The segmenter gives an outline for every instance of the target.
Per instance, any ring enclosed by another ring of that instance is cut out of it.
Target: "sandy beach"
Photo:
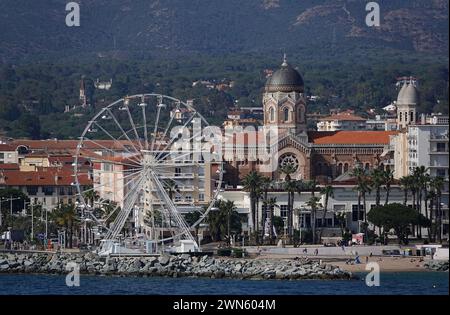
[[[420,257],[404,257],[372,256],[374,257],[369,257],[368,262],[375,262],[379,264],[381,271],[398,272],[424,271],[428,270],[424,266],[425,260]],[[307,257],[314,260],[322,260],[323,263],[331,264],[340,267],[341,269],[353,272],[365,272],[371,270],[366,270],[366,256],[360,256],[361,264],[347,264],[345,258],[341,257],[299,256],[300,257]],[[269,255],[260,255],[255,259],[291,259],[296,257],[289,255]]]

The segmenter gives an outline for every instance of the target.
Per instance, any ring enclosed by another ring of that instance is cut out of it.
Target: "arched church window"
[[[270,120],[272,123],[275,119],[275,111],[273,107],[271,107],[270,110]]]
[[[402,112],[400,112],[399,115],[399,121],[402,122]]]
[[[299,122],[303,122],[304,120],[304,111],[302,106],[300,106],[298,112],[298,116]]]
[[[416,121],[414,119],[414,114],[412,110],[410,113],[410,121],[412,122]]]
[[[289,110],[290,109],[286,108],[284,110],[284,120],[285,122],[289,121]]]
[[[343,165],[344,164],[340,163],[338,165],[338,175],[341,175],[343,172]]]
[[[405,122],[408,122],[408,112],[404,112]]]
[[[370,165],[371,164],[367,163],[365,165],[365,170],[369,170],[370,169]]]
[[[349,168],[349,164],[347,163],[345,163],[344,166],[344,172],[348,172]]]

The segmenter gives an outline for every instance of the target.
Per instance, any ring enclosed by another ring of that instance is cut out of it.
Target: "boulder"
[[[170,256],[166,255],[163,255],[158,258],[158,260],[159,264],[163,266],[167,265],[170,261]]]

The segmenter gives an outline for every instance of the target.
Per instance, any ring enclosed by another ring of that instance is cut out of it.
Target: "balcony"
[[[193,173],[175,173],[168,175],[166,175],[158,176],[163,179],[174,179],[172,178],[190,179],[194,178],[195,174]]]
[[[441,150],[433,149],[429,151],[429,154],[438,155],[448,155],[449,153],[449,151],[447,150]]]

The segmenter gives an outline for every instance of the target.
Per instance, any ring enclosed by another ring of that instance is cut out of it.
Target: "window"
[[[343,172],[343,165],[344,164],[340,163],[338,165],[338,175],[341,175]]]
[[[440,169],[436,169],[436,173],[437,177],[446,177],[446,169],[442,168],[438,168]]]
[[[59,187],[59,193],[58,191],[59,195],[64,195],[65,193],[64,187]]]
[[[181,168],[177,168],[179,167],[175,168],[175,176],[179,176],[181,173]]]
[[[287,122],[289,121],[289,110],[290,109],[286,108],[284,110],[284,121]]]
[[[414,119],[414,113],[412,110],[410,113],[410,121],[412,122],[416,121]]]
[[[436,143],[436,151],[439,152],[445,152],[446,150],[446,146],[444,142],[440,142]]]
[[[110,163],[103,163],[103,171],[110,172],[112,171],[112,164]]]
[[[185,198],[186,203],[187,202],[191,202],[192,200],[192,196],[190,195],[186,195]]]
[[[402,122],[402,112],[400,112],[399,117],[399,121]]]
[[[358,205],[352,205],[352,221],[356,222],[357,221],[359,220],[362,221],[364,220],[364,216],[363,205],[360,206],[359,217],[358,219]]]
[[[199,193],[199,201],[201,201],[201,202],[205,200],[205,196],[204,193]]]
[[[344,166],[344,172],[348,172],[349,168],[349,164],[347,163],[345,163]]]
[[[182,197],[180,195],[176,195],[175,198],[175,202],[181,202],[182,201]]]
[[[54,188],[50,186],[44,186],[43,190],[44,194],[48,196],[49,195],[53,195],[54,191]]]
[[[370,165],[371,164],[367,163],[365,165],[365,170],[369,170],[370,169]]]
[[[284,218],[287,218],[288,214],[288,206],[286,205],[281,205],[280,208],[280,216]]]
[[[38,190],[37,186],[27,186],[26,188],[28,196],[29,195],[36,195],[38,191]]]
[[[271,108],[270,109],[270,121],[273,122],[275,121],[275,116],[274,118],[275,114],[275,111],[273,107]]]

